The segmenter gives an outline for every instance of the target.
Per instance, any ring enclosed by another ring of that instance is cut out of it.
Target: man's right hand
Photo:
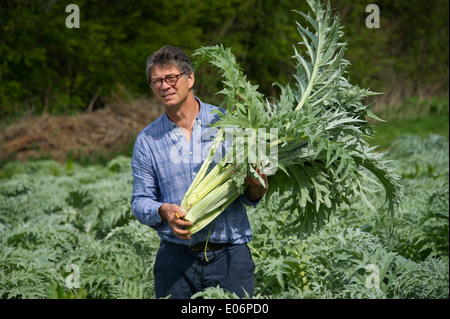
[[[184,213],[178,205],[165,203],[159,208],[158,213],[163,221],[167,221],[170,228],[176,237],[180,238],[185,240],[190,239],[191,232],[187,230],[180,228],[183,227],[192,226],[192,223],[183,220],[186,214]]]

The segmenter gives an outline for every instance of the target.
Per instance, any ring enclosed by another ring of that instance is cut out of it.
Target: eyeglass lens
[[[183,73],[179,75],[173,75],[167,76],[167,77],[162,79],[158,79],[151,81],[151,86],[154,88],[161,88],[164,80],[168,85],[173,86],[177,83],[179,78]]]

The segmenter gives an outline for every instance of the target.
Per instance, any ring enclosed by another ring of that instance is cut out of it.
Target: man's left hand
[[[260,200],[264,195],[267,191],[269,186],[268,184],[268,180],[266,174],[261,174],[258,170],[256,167],[255,169],[260,176],[264,181],[265,183],[265,187],[258,178],[254,178],[252,175],[248,175],[244,180],[244,184],[248,185],[249,186],[247,190],[247,197],[250,201],[254,202]]]

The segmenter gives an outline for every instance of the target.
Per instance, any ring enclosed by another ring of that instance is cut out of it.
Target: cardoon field
[[[228,110],[215,125],[222,129],[230,126],[239,129],[278,129],[275,140],[267,133],[270,145],[278,148],[275,170],[269,177],[269,190],[258,205],[247,209],[253,235],[249,245],[255,265],[255,299],[449,299],[449,139],[448,54],[439,54],[440,34],[448,35],[439,23],[428,20],[426,43],[421,32],[413,32],[421,45],[409,38],[417,14],[443,12],[448,24],[448,3],[439,10],[426,4],[422,13],[413,5],[398,18],[395,13],[406,7],[399,4],[381,8],[386,17],[382,31],[398,30],[412,45],[405,48],[400,36],[365,30],[357,13],[364,6],[338,0],[343,16],[354,23],[348,30],[341,26],[338,12],[320,1],[307,0],[297,14],[299,21],[289,20],[296,28],[287,32],[287,13],[273,12],[273,26],[281,43],[272,47],[270,37],[258,43],[257,25],[267,25],[256,17],[248,18],[256,24],[232,26],[238,16],[248,17],[252,3],[256,12],[272,11],[256,1],[240,1],[233,16],[233,3],[210,2],[230,16],[221,28],[211,16],[191,30],[198,40],[188,44],[179,40],[203,64],[197,70],[202,101],[219,105]],[[60,5],[45,1],[44,12],[38,4],[22,8],[13,1],[0,10],[1,18],[8,22],[0,52],[9,53],[0,74],[0,158],[0,299],[154,299],[153,267],[160,240],[154,230],[138,222],[130,211],[133,179],[130,165],[134,141],[140,130],[164,112],[141,89],[138,77],[127,73],[141,69],[133,62],[143,60],[141,49],[146,52],[167,43],[152,35],[153,43],[141,47],[132,40],[148,35],[131,36],[128,31],[138,29],[128,21],[142,17],[151,24],[146,30],[158,33],[162,26],[152,20],[171,15],[163,4],[157,17],[145,15],[140,3],[124,8],[112,4],[106,20],[114,9],[130,17],[112,37],[95,18],[103,19],[101,5],[91,5],[92,13],[81,7],[82,18],[91,15],[90,23],[81,22],[79,30],[58,29]],[[198,228],[207,227],[224,208],[243,191],[243,179],[273,160],[270,155],[258,153],[257,162],[237,161],[216,166],[218,175],[210,175],[205,164],[182,204]],[[54,38],[49,48],[32,50],[29,56],[12,44],[22,31],[16,21],[32,21],[23,25],[24,30],[40,30],[45,39],[35,36],[37,42]],[[209,287],[192,298],[234,299],[238,297],[218,287]],[[232,33],[231,44],[208,46],[215,32],[222,35]],[[32,24],[47,15],[50,28],[37,28]],[[198,6],[198,10],[182,11],[187,20],[208,8]],[[384,49],[369,52],[367,39],[372,39]],[[77,50],[79,38],[87,41],[92,51]],[[372,84],[387,90],[381,93],[364,87]],[[127,66],[125,72],[109,67],[103,65]],[[354,82],[350,75],[353,66],[359,71]],[[348,39],[359,43],[347,52]],[[409,22],[408,27],[397,27],[396,20]],[[228,191],[216,191],[222,181]],[[281,10],[295,1],[282,1]],[[256,34],[251,42],[242,34]],[[204,190],[206,203],[197,198]],[[164,32],[174,27],[164,22]],[[125,50],[129,56],[115,56]],[[246,151],[252,150],[247,139]],[[193,5],[205,2],[192,0]],[[99,59],[103,55],[109,64]]]
[[[258,208],[248,210],[254,237],[250,245],[256,268],[256,298],[449,298],[449,158],[448,139],[434,134],[424,138],[413,135],[405,135],[396,139],[386,153],[386,158],[392,159],[405,191],[401,206],[393,215],[388,214],[383,195],[373,194],[371,199],[379,214],[373,214],[362,201],[356,200],[349,205],[343,205],[319,231],[307,236],[291,232],[287,226],[292,217],[287,211],[279,211],[278,203],[282,198],[262,202]],[[71,161],[64,163],[47,160],[9,163],[3,166],[0,187],[0,298],[153,298],[153,263],[159,243],[156,232],[137,222],[130,212],[132,180],[129,157],[118,156],[104,165],[82,166]],[[208,298],[234,298],[219,288],[206,289],[201,296]]]

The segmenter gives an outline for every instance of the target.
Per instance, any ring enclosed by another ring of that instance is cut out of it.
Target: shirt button
[[[193,176],[197,175],[195,174],[197,173],[193,172]]]
[[[188,153],[191,155],[194,153],[191,151]]]

